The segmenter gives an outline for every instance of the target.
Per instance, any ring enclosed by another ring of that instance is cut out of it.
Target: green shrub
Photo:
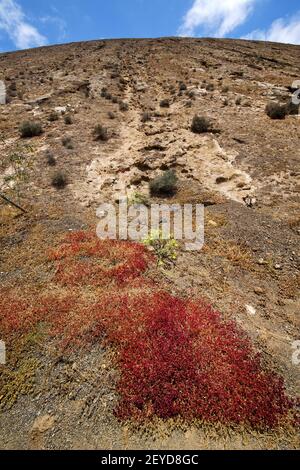
[[[48,118],[49,121],[52,122],[59,120],[59,116],[57,112],[53,111],[54,112],[51,112]]]
[[[198,134],[209,132],[211,128],[211,124],[209,120],[206,117],[202,116],[195,115],[193,119],[191,127],[191,131]]]
[[[71,125],[73,123],[72,116],[68,114],[69,115],[65,115],[64,120],[65,124],[67,125]]]
[[[129,110],[129,106],[128,103],[122,101],[119,103],[119,107],[120,111],[125,112]]]
[[[266,106],[265,111],[268,116],[272,119],[276,120],[281,120],[285,119],[287,112],[286,106],[280,104],[275,102],[269,102]]]
[[[151,195],[167,195],[169,196],[175,193],[177,189],[177,177],[174,171],[172,170],[167,170],[161,175],[157,177],[153,180],[150,183],[150,191]]]
[[[70,150],[74,148],[74,147],[71,137],[65,137],[62,139],[62,143],[64,147]]]
[[[21,124],[20,129],[20,133],[22,138],[30,138],[32,137],[41,135],[43,132],[42,126],[41,124],[37,122],[32,122],[26,121]]]
[[[52,152],[48,150],[47,152],[46,150],[46,156],[47,164],[50,166],[55,166],[56,164],[56,160]]]
[[[67,180],[66,176],[63,172],[59,171],[52,176],[52,186],[56,188],[57,189],[63,189],[65,188],[67,184]]]
[[[93,133],[96,140],[105,141],[106,141],[109,139],[108,132],[107,128],[106,128],[100,124],[99,124],[95,126]]]

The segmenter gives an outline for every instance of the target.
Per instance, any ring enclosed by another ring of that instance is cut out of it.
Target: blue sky
[[[201,36],[245,38],[300,44],[300,0],[83,0],[0,0],[0,51],[7,51],[39,46],[101,38],[181,36]]]

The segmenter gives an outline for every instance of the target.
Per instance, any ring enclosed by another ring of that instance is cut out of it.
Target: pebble
[[[254,316],[256,314],[256,310],[253,306],[249,305],[245,305],[246,310],[249,315]]]
[[[261,295],[265,293],[264,289],[263,289],[260,287],[256,287],[255,286],[254,291],[257,295]]]
[[[212,220],[210,220],[209,219],[208,224],[214,227],[217,227],[218,224],[214,221]]]

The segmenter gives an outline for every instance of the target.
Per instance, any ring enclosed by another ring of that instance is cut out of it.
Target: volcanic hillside
[[[0,54],[0,192],[0,224],[0,338],[6,342],[7,364],[0,366],[0,448],[55,448],[298,448],[296,410],[300,384],[296,342],[299,338],[299,234],[300,121],[297,106],[291,106],[293,83],[300,78],[300,46],[233,40],[166,38],[162,39],[94,41]],[[129,202],[202,203],[205,207],[205,244],[201,251],[187,252],[181,244],[163,252],[130,242],[96,240],[97,208],[103,202],[117,203],[119,196],[127,196]],[[149,189],[153,180],[168,171],[177,174],[176,189],[169,194],[153,194]]]

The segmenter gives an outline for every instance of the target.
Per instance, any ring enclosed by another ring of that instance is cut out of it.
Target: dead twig
[[[0,192],[0,197],[5,201],[15,207],[20,210],[24,213],[28,212],[17,204],[12,201],[8,198],[2,194]]]

